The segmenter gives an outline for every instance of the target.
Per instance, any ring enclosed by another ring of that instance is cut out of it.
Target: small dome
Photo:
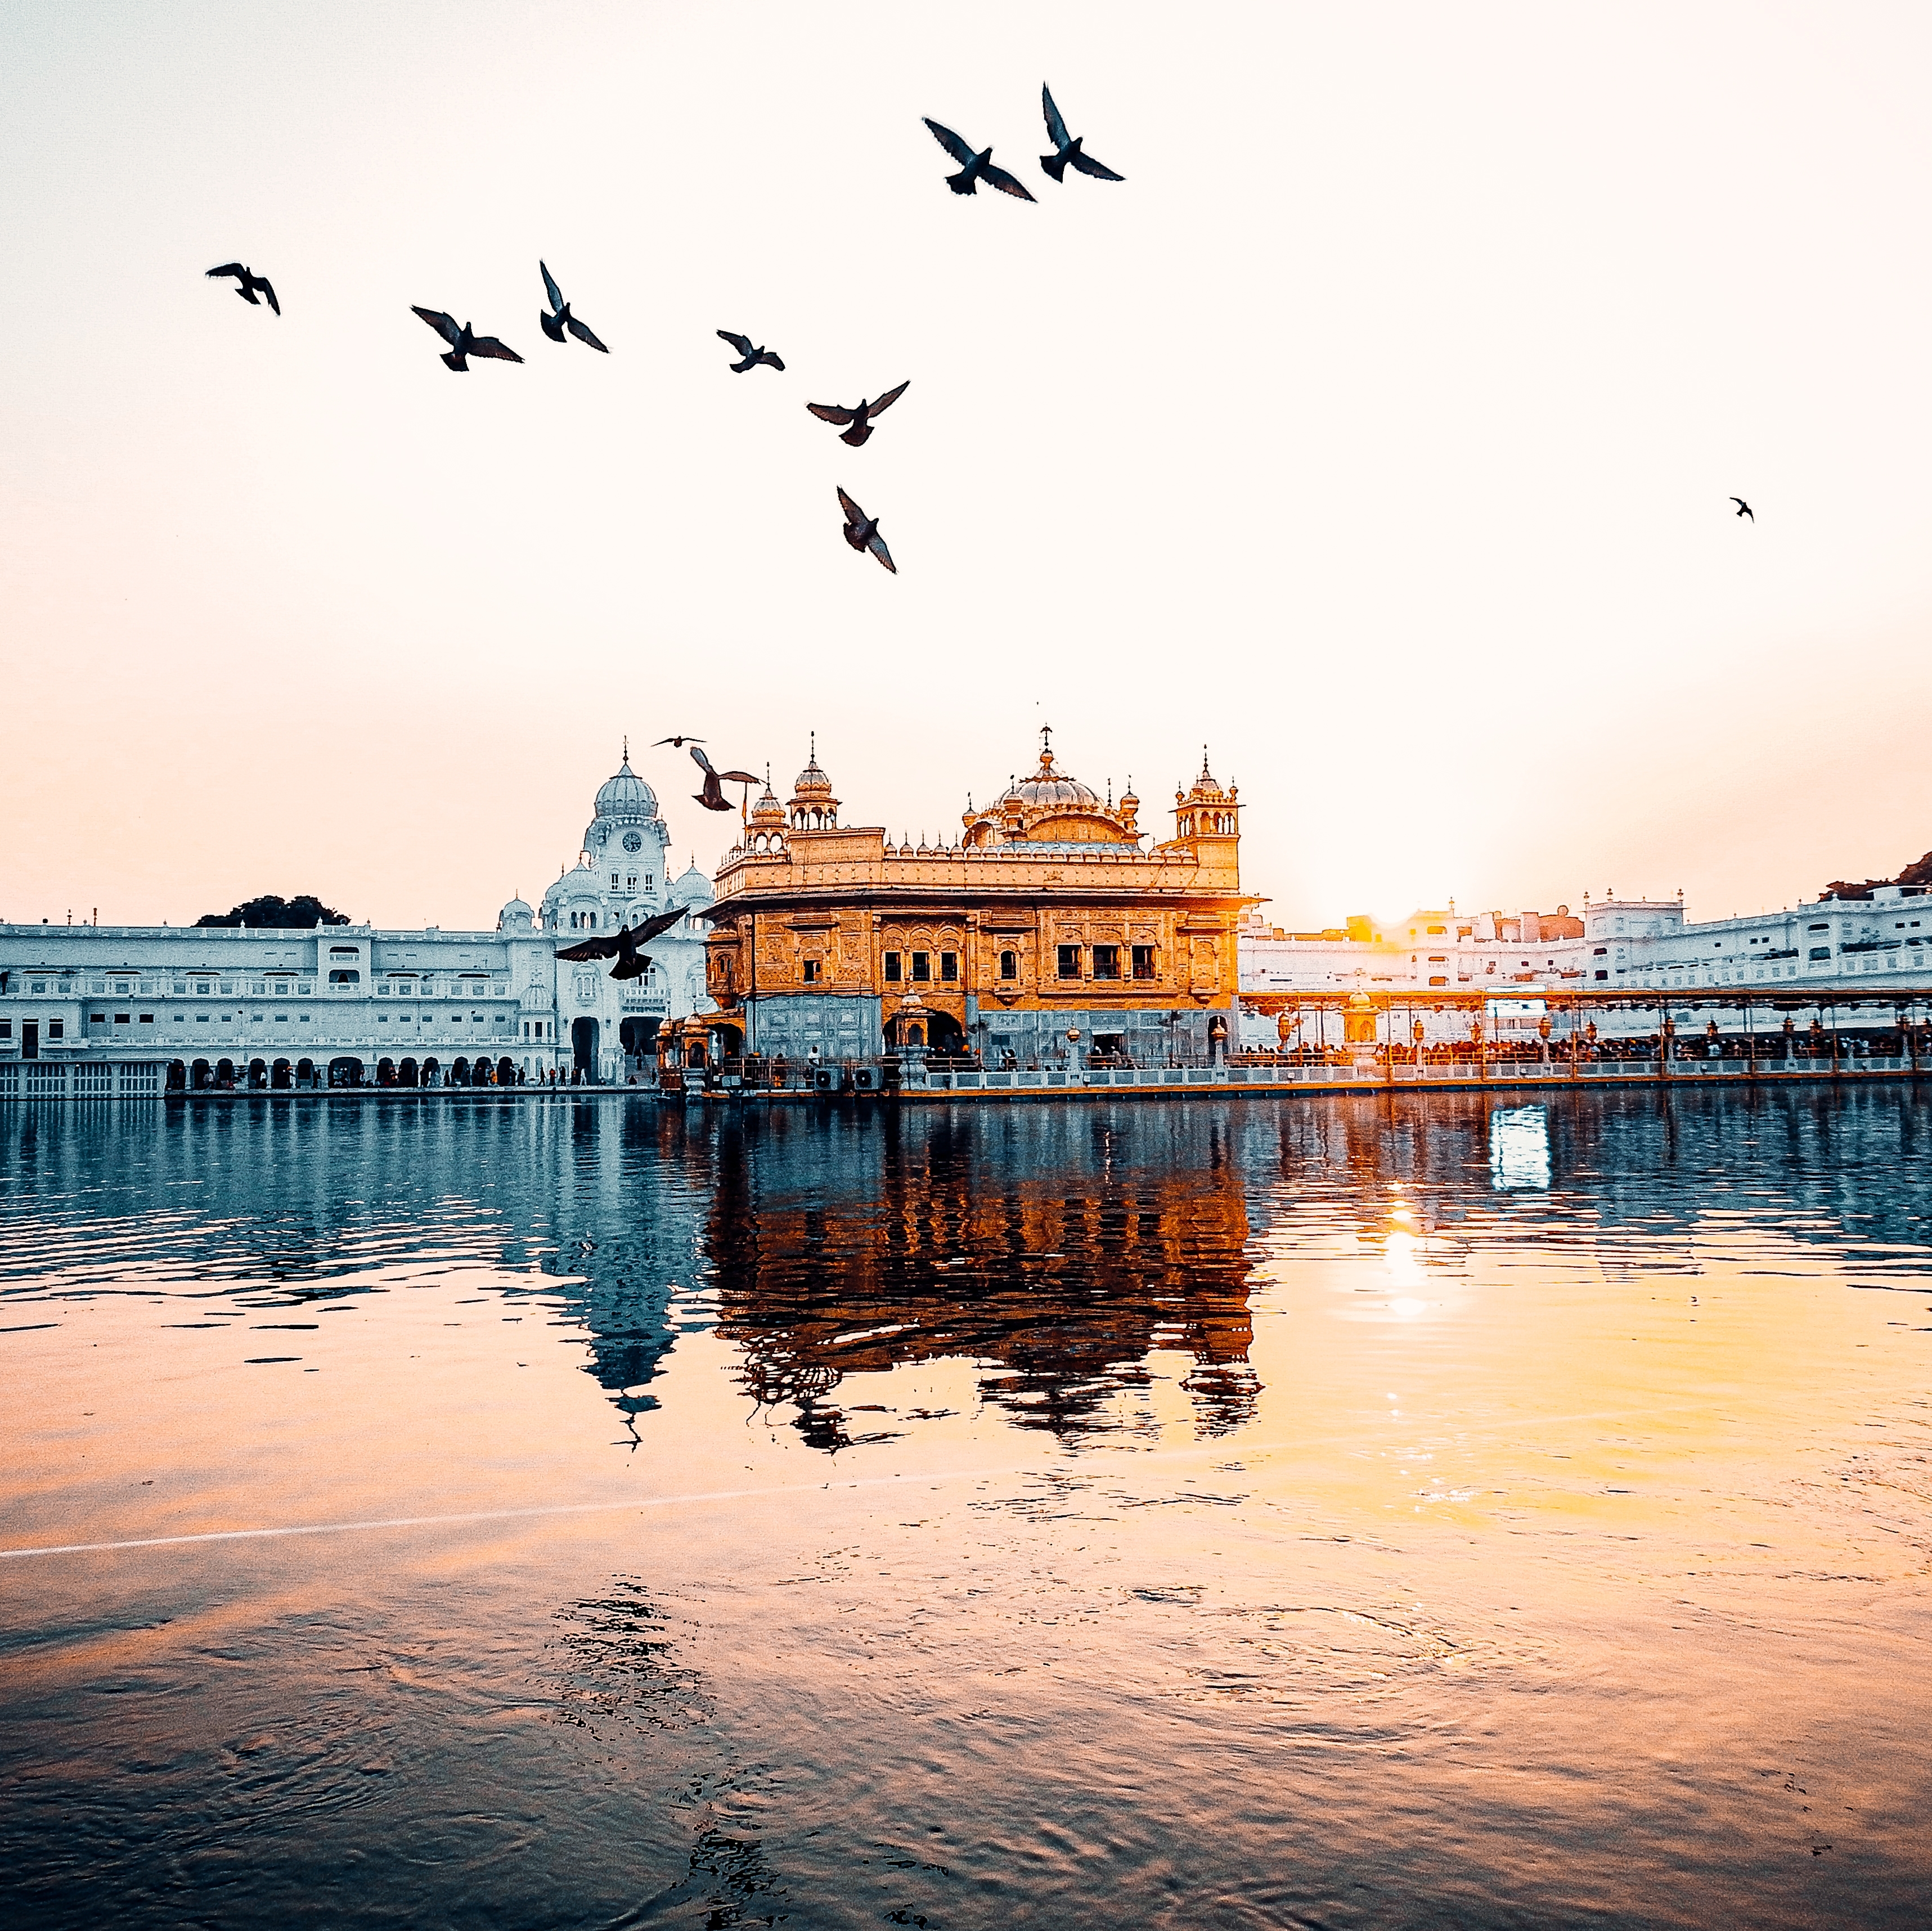
[[[499,912],[498,930],[506,931],[528,931],[531,928],[535,916],[532,907],[519,896],[514,897]]]
[[[595,814],[599,818],[620,820],[650,820],[658,816],[658,801],[650,787],[631,769],[626,754],[618,772],[605,781],[596,795]]]
[[[697,867],[694,859],[686,871],[670,887],[670,895],[674,902],[687,906],[712,904],[716,896],[710,879]]]

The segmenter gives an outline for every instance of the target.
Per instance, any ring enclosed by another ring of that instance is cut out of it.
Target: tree
[[[200,927],[285,929],[311,929],[320,925],[349,924],[348,916],[325,905],[312,895],[302,895],[287,901],[276,895],[264,895],[235,907],[226,914],[205,914],[196,922]]]

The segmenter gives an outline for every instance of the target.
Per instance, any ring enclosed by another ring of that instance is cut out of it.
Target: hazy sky
[[[1048,6],[13,4],[0,7],[0,611],[5,640],[0,917],[182,921],[262,891],[312,892],[378,923],[488,924],[514,888],[534,898],[575,844],[620,739],[703,733],[720,760],[794,775],[812,727],[850,820],[937,835],[1030,762],[1042,719],[1078,775],[1137,785],[1150,823],[1207,744],[1246,806],[1244,878],[1296,925],[1431,901],[1507,907],[1683,886],[1694,915],[1786,903],[1838,875],[1892,871],[1931,845],[1932,229],[1932,12],[1922,6]],[[664,800],[676,849],[710,868],[736,824],[698,808],[688,759],[667,749],[634,758]],[[996,150],[1040,199],[951,196],[923,113]],[[1041,81],[1124,185],[1042,177]],[[528,358],[449,375],[410,304],[448,308]],[[908,395],[856,452],[804,412],[911,378]],[[551,346],[538,329],[540,255],[613,353]],[[896,578],[840,541],[836,484],[882,518]],[[280,319],[201,273],[237,256],[275,281]],[[788,370],[731,376],[721,325],[776,347]]]

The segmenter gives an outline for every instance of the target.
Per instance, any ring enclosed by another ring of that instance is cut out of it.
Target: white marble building
[[[440,1086],[584,1079],[605,1084],[647,1075],[658,1024],[705,1008],[703,909],[712,901],[710,880],[694,868],[668,878],[669,835],[651,789],[629,769],[628,757],[598,791],[577,862],[548,888],[539,911],[513,898],[491,931],[392,930],[341,925],[306,930],[0,924],[0,1099],[158,1093],[171,1089],[302,1089],[331,1085]],[[613,982],[607,964],[575,965],[554,958],[556,949],[676,905],[691,908],[686,919],[649,944],[653,969],[643,980]]]
[[[1240,989],[1271,1003],[1294,993],[1414,994],[1420,1010],[1436,990],[1494,995],[1494,1026],[1534,1027],[1544,1011],[1543,991],[1643,1000],[1719,991],[1827,1006],[1838,1000],[1895,995],[1904,1006],[1924,1001],[1932,985],[1932,893],[1923,886],[1885,885],[1858,897],[1827,897],[1772,911],[1706,922],[1687,922],[1682,899],[1586,898],[1581,912],[1458,913],[1455,908],[1419,910],[1388,926],[1354,919],[1348,930],[1292,934],[1251,916],[1239,935]],[[1280,1035],[1275,1018],[1250,1006],[1242,1012],[1241,1042],[1250,1048],[1273,1047]],[[1647,1003],[1641,1011],[1592,1015],[1600,1031],[1648,1031],[1654,1024]],[[1431,1039],[1466,1032],[1466,1015],[1426,1021]]]

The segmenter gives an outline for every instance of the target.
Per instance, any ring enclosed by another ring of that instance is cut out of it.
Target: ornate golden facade
[[[1116,802],[1058,769],[1048,740],[1035,770],[982,810],[968,805],[957,839],[938,844],[892,842],[883,826],[842,826],[830,782],[814,754],[783,803],[766,784],[717,876],[706,983],[733,1045],[756,1052],[847,1060],[905,1048],[978,1053],[988,1064],[1055,1065],[1095,1052],[1124,1055],[1139,1064],[1207,1063],[1227,1048],[1237,989],[1236,927],[1240,909],[1238,794],[1202,769],[1190,790],[1175,791],[1174,836],[1147,847],[1131,789]]]

